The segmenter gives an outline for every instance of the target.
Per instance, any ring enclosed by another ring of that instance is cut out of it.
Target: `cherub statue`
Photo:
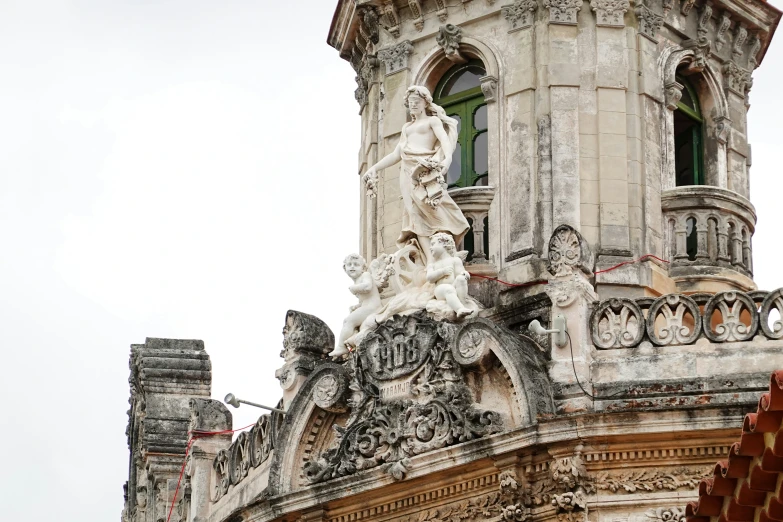
[[[383,254],[377,259],[371,262],[369,271],[366,270],[367,266],[365,259],[358,254],[350,254],[344,259],[343,268],[346,273],[355,283],[348,288],[360,301],[349,309],[350,314],[345,318],[336,347],[329,355],[334,357],[348,353],[348,347],[354,345],[353,339],[365,321],[377,313],[382,308],[380,293],[388,285],[389,277],[393,271],[387,255]]]
[[[464,318],[474,311],[467,307],[468,298],[468,289],[467,282],[471,276],[465,269],[463,263],[464,256],[467,252],[457,253],[453,237],[449,233],[440,232],[433,235],[430,239],[432,262],[427,267],[426,277],[427,281],[436,285],[434,293],[437,301],[444,301],[456,314],[457,318]]]

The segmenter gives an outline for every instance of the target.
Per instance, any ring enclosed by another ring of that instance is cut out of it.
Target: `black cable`
[[[577,383],[583,394],[591,398],[593,401],[607,399],[623,393],[623,390],[610,395],[601,397],[597,397],[593,395],[586,391],[579,380],[575,366],[573,351],[572,341],[570,335],[566,329],[565,333],[568,338],[573,371]]]

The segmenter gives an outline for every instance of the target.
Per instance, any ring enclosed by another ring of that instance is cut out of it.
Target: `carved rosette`
[[[435,40],[450,61],[457,63],[464,63],[468,60],[460,53],[459,47],[463,37],[462,32],[462,28],[452,24],[441,25]]]
[[[554,277],[568,277],[580,269],[586,273],[591,274],[591,262],[589,249],[586,242],[574,228],[568,225],[560,225],[555,230],[550,238],[547,255],[547,269]]]
[[[630,8],[630,4],[628,0],[591,0],[591,8],[596,14],[597,26],[624,27],[624,15]]]
[[[549,23],[572,25],[577,25],[577,14],[581,8],[583,1],[581,0],[544,0],[543,3],[546,8],[549,9]]]
[[[349,360],[352,365],[350,416],[345,427],[338,427],[338,436],[334,447],[315,457],[305,465],[304,474],[312,484],[351,474],[361,470],[382,466],[384,470],[398,480],[404,478],[409,466],[409,457],[498,432],[502,426],[499,414],[477,408],[469,388],[462,381],[462,367],[455,359],[446,337],[452,337],[444,323],[434,322],[421,313],[406,317],[396,316],[382,324],[359,344],[356,357]],[[328,383],[322,388],[329,397],[337,396],[334,383]],[[465,358],[471,358],[473,348],[468,343],[463,349]],[[317,394],[324,377],[314,387]]]
[[[655,42],[657,42],[656,36],[663,24],[664,18],[663,16],[653,11],[644,4],[643,0],[637,0],[636,5],[634,10],[639,24],[639,33]]]
[[[685,518],[685,512],[684,508],[674,507],[668,508],[657,508],[648,510],[645,514],[647,517],[661,522],[684,522]]]
[[[695,0],[683,0],[681,6],[681,12],[683,16],[687,16],[693,7],[695,3]]]
[[[406,40],[392,47],[380,50],[377,54],[378,59],[385,64],[387,76],[408,68],[408,56],[412,53],[414,48],[410,41]]]
[[[517,0],[512,4],[501,7],[501,12],[504,17],[511,25],[511,31],[527,28],[533,26],[534,17],[534,13],[538,6],[537,0]]]

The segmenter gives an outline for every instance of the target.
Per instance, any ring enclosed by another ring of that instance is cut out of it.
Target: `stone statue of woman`
[[[455,242],[459,242],[469,229],[469,225],[461,211],[445,190],[444,174],[448,171],[457,140],[457,121],[446,114],[443,108],[434,103],[431,93],[424,86],[411,86],[405,94],[405,105],[408,109],[412,120],[403,126],[399,143],[394,151],[369,168],[363,177],[370,193],[374,193],[378,180],[378,171],[401,162],[400,177],[400,188],[404,206],[402,214],[402,230],[397,242],[401,248],[411,239],[417,239],[428,265],[431,261],[430,238],[437,232],[451,233]]]

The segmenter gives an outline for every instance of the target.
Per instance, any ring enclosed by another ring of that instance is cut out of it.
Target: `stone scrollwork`
[[[734,291],[716,293],[704,306],[704,334],[712,342],[735,342],[747,341],[753,338],[759,326],[759,318],[754,301],[746,294]],[[717,312],[721,315],[721,321],[713,326],[713,315]],[[750,324],[746,324],[743,318],[748,318]]]
[[[723,69],[725,85],[728,90],[732,91],[741,96],[745,97],[752,82],[750,72],[740,67],[733,61],[726,61]]]
[[[398,11],[393,0],[386,0],[381,8],[384,15],[385,21],[385,28],[394,38],[398,38],[400,34],[400,19]]]
[[[695,0],[683,0],[681,4],[681,12],[683,16],[687,16],[693,7],[695,3]]]
[[[646,321],[646,328],[649,339],[655,344],[659,346],[692,344],[697,340],[701,332],[701,317],[699,307],[694,300],[684,295],[676,294],[662,296],[655,300],[649,309]],[[659,328],[659,320],[664,322]]]
[[[587,473],[584,461],[581,456],[582,445],[575,447],[573,456],[555,459],[550,470],[555,491],[551,496],[551,503],[556,509],[560,522],[573,522],[584,519],[584,512],[587,505],[587,494],[595,491],[593,484]]]
[[[779,339],[783,338],[783,289],[778,289],[768,294],[764,299],[760,308],[760,327],[765,336],[770,339]],[[773,309],[778,310],[778,319],[771,323],[770,314]]]
[[[380,50],[377,54],[379,60],[385,64],[386,70],[386,75],[390,75],[400,71],[408,67],[408,57],[413,51],[413,46],[410,41],[404,41],[392,47]]]
[[[512,31],[533,26],[534,16],[534,11],[538,9],[538,4],[537,0],[517,0],[512,4],[501,7],[501,12],[504,17],[511,25]]]
[[[599,26],[624,27],[624,14],[630,9],[630,4],[628,0],[591,0],[591,8],[596,13],[597,25]]]
[[[268,459],[273,447],[273,441],[272,416],[267,414],[261,416],[257,421],[250,433],[250,446],[251,466],[256,468]]]
[[[740,57],[744,54],[742,48],[747,38],[748,34],[747,28],[742,24],[738,24],[736,30],[732,51],[732,55],[734,59],[738,59]]]
[[[497,92],[498,82],[496,77],[492,76],[484,76],[480,78],[481,88],[486,102],[489,103],[495,102],[497,98]],[[474,220],[474,226],[476,226],[476,222]]]
[[[214,475],[213,482],[214,486],[213,501],[216,501],[223,497],[228,491],[230,485],[229,466],[229,451],[225,449],[219,451],[213,463],[213,469]]]
[[[404,478],[409,468],[408,457],[485,436],[501,430],[501,418],[497,413],[476,408],[469,388],[462,383],[462,370],[443,335],[450,336],[438,323],[418,313],[407,317],[395,316],[383,323],[360,343],[356,356],[348,361],[352,375],[349,386],[352,393],[349,403],[351,413],[345,427],[336,427],[338,433],[335,445],[306,463],[304,473],[312,484],[380,466],[397,480]]]
[[[722,46],[724,45],[726,40],[725,35],[731,24],[731,19],[729,11],[723,11],[716,31],[715,40],[715,46],[717,50],[721,50]]]
[[[435,41],[443,50],[447,58],[454,63],[464,63],[468,60],[461,54],[459,47],[463,37],[461,27],[451,24],[441,25]]]
[[[685,509],[676,507],[665,508],[659,507],[661,508],[649,509],[645,514],[647,517],[661,522],[684,522],[685,518]]]
[[[230,460],[229,473],[231,484],[235,485],[242,481],[247,476],[248,472],[251,467],[250,448],[250,438],[247,432],[241,432],[232,444],[230,448]]]
[[[759,34],[754,34],[751,39],[750,46],[748,54],[748,66],[751,71],[755,69],[758,65],[758,54],[762,46],[762,40]]]
[[[675,81],[673,81],[665,85],[665,97],[666,105],[669,110],[676,110],[679,102],[682,96],[683,85]]]
[[[662,15],[656,13],[649,7],[645,5],[643,0],[636,0],[636,4],[634,10],[638,20],[640,33],[655,42],[657,43],[656,36],[663,24],[664,19]]]
[[[423,29],[424,25],[424,19],[422,13],[422,9],[420,0],[408,0],[409,9],[410,9],[413,20],[414,26],[420,33]]]
[[[645,320],[641,309],[635,301],[625,298],[612,298],[600,303],[593,311],[590,322],[593,342],[598,349],[624,348],[631,348],[637,346],[642,341],[645,331]]]
[[[676,469],[650,469],[634,470],[620,473],[604,471],[597,474],[594,479],[595,490],[608,491],[614,493],[634,493],[638,492],[673,491],[697,488],[701,479],[710,475],[712,468],[698,468],[685,467]],[[675,521],[671,518],[661,520]],[[666,510],[662,510],[662,516]]]
[[[543,4],[549,11],[549,23],[573,25],[577,25],[577,14],[580,10],[584,0],[543,0]]]
[[[566,277],[576,272],[580,269],[589,274],[590,270],[590,252],[586,242],[574,228],[568,225],[560,225],[553,233],[548,244],[547,263],[547,269],[554,277]]]

